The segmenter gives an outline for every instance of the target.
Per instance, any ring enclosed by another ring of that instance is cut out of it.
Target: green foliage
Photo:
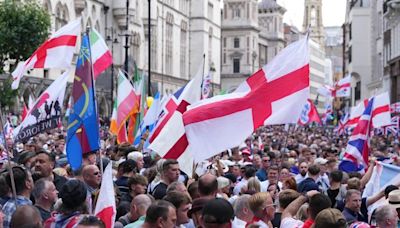
[[[7,106],[9,107],[13,105],[17,98],[18,90],[12,90],[11,87],[12,80],[10,77],[2,81],[0,88],[0,94],[1,94],[0,98],[0,102],[1,108],[5,108]]]
[[[46,10],[41,8],[37,3],[27,1],[27,3],[23,3],[11,1],[7,1],[0,2],[0,73],[3,71],[4,62],[8,59],[14,59],[18,61],[27,59],[48,37],[50,24],[50,17]]]
[[[46,10],[33,1],[27,1],[24,3],[7,0],[3,1],[0,1],[0,73],[4,73],[3,70],[4,64],[6,60],[11,59],[16,60],[16,64],[10,68],[11,73],[16,66],[18,61],[23,61],[30,57],[38,47],[48,38],[50,25],[50,17]],[[12,91],[10,85],[11,79],[4,81],[0,87],[0,102],[2,107],[8,106],[12,106],[17,98],[17,91]]]

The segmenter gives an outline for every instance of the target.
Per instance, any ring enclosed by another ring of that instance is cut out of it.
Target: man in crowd
[[[171,203],[175,206],[176,210],[176,216],[177,218],[176,223],[176,227],[179,227],[184,228],[184,224],[187,224],[189,221],[188,212],[191,207],[192,204],[190,196],[186,193],[184,193],[177,191],[171,191],[162,199]]]
[[[35,180],[42,178],[46,178],[53,182],[56,187],[57,191],[60,191],[63,185],[67,180],[66,178],[59,175],[54,172],[53,171],[53,170],[55,166],[55,156],[43,150],[41,150],[36,153],[36,155],[34,163],[33,172],[32,174]]]
[[[253,224],[260,226],[261,228],[265,228],[269,227],[271,222],[274,217],[275,209],[275,205],[273,202],[272,198],[269,193],[265,192],[260,192],[251,196],[249,200],[249,206],[254,216],[252,223]]]
[[[156,186],[151,194],[153,195],[155,199],[162,199],[166,194],[167,189],[169,185],[170,184],[178,180],[180,173],[179,167],[179,163],[175,160],[171,159],[167,159],[163,164],[161,175],[161,179],[160,183]]]
[[[32,196],[33,196],[35,200],[35,204],[34,206],[39,210],[42,220],[45,221],[49,218],[51,217],[51,209],[52,211],[54,205],[58,198],[58,192],[53,182],[50,181],[46,179],[42,178],[37,181],[36,182],[32,192]]]
[[[397,228],[399,219],[397,213],[396,208],[390,205],[383,205],[376,210],[376,215],[375,213],[376,219],[377,227],[382,228]]]
[[[299,184],[304,180],[307,178],[308,167],[308,163],[304,161],[302,162],[300,162],[299,167],[299,174],[296,175],[295,178],[297,184]]]
[[[261,181],[263,181],[267,180],[267,176],[268,170],[270,166],[270,160],[271,160],[269,156],[268,155],[264,155],[262,158],[262,166],[256,173],[257,178]]]
[[[319,177],[320,170],[318,166],[316,165],[311,165],[308,169],[308,177],[301,182],[298,186],[298,191],[301,192],[307,192],[313,190],[320,190],[318,185],[316,182],[316,181]]]
[[[130,228],[135,228],[139,227],[144,223],[146,216],[146,212],[152,203],[152,201],[148,195],[144,194],[140,194],[140,195],[135,196],[130,205],[130,211],[125,215],[119,218],[117,222],[115,223],[114,228],[123,228],[121,227]]]
[[[148,209],[146,215],[145,221],[142,225],[141,227],[144,228],[152,228],[156,227],[169,228],[174,228],[177,220],[175,207],[169,202],[163,200],[159,200],[152,204]]]
[[[234,215],[234,211],[231,204],[226,200],[221,198],[217,198],[209,201],[204,205],[204,207],[202,211],[202,219],[203,227],[206,228],[231,228],[232,218],[233,220]]]
[[[240,228],[245,227],[247,223],[251,222],[254,216],[250,209],[249,204],[250,195],[245,194],[240,196],[235,200],[234,207],[234,211],[235,217],[232,223],[232,228]]]
[[[345,201],[345,207],[342,213],[343,213],[344,216],[348,224],[358,221],[364,222],[368,222],[366,218],[360,213],[361,205],[361,195],[360,191],[353,189],[351,189],[347,191]]]

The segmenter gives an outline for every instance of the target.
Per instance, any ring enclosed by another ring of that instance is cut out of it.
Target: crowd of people
[[[259,128],[240,145],[194,166],[193,173],[182,173],[177,160],[161,158],[154,152],[136,148],[126,143],[117,145],[114,137],[103,133],[101,152],[96,152],[84,154],[81,170],[73,170],[69,167],[65,152],[65,131],[54,130],[39,135],[24,143],[13,144],[11,140],[7,140],[7,147],[12,158],[11,168],[6,160],[1,160],[0,167],[0,227],[44,227],[49,228],[68,227],[105,227],[104,223],[94,215],[94,210],[99,193],[102,177],[102,167],[112,164],[117,211],[114,228],[187,227],[217,228],[232,227],[279,227],[283,228],[308,227],[322,228],[367,227],[399,227],[400,207],[400,185],[390,185],[373,196],[363,197],[363,191],[372,174],[372,170],[377,161],[399,165],[400,142],[393,136],[374,136],[370,143],[370,164],[365,174],[342,172],[337,168],[347,144],[347,137],[337,135],[332,128],[321,127],[270,126]],[[373,211],[368,211],[369,206],[379,204]]]

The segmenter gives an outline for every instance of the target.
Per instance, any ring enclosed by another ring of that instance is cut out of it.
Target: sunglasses
[[[96,172],[92,174],[96,176],[99,175],[100,173],[101,172]]]

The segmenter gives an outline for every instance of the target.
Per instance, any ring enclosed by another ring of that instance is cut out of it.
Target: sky
[[[346,0],[322,0],[322,13],[323,17],[322,21],[324,26],[339,26],[343,24],[345,19],[346,4]],[[277,0],[277,2],[287,10],[284,16],[284,22],[288,24],[296,26],[298,29],[302,30],[303,23],[304,7],[304,0]]]

